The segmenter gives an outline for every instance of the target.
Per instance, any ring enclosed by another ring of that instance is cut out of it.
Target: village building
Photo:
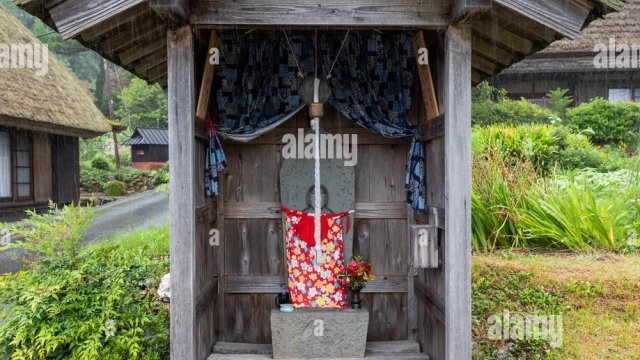
[[[555,42],[545,49],[529,57],[490,79],[490,84],[495,87],[506,89],[509,97],[515,99],[524,98],[541,106],[550,107],[549,98],[545,95],[550,91],[558,88],[570,90],[566,94],[575,98],[572,105],[576,106],[599,97],[613,101],[640,102],[640,63],[640,0],[629,0],[620,12],[607,14],[603,18],[595,20],[574,39],[565,39]]]
[[[14,221],[26,217],[25,210],[45,211],[51,201],[59,206],[79,202],[79,138],[92,138],[111,131],[108,121],[94,105],[92,99],[83,84],[61,63],[52,55],[48,55],[48,49],[2,6],[0,8],[0,79],[0,222]]]
[[[163,167],[169,159],[169,153],[168,148],[169,144],[169,140],[167,131],[163,129],[147,128],[140,127],[135,129],[133,133],[129,139],[122,143],[122,145],[131,146],[132,167],[141,170],[151,170]]]

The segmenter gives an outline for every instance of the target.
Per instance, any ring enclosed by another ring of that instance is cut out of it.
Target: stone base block
[[[271,311],[271,322],[273,353],[273,359],[362,358],[364,357],[369,319],[368,309],[314,309],[300,308],[291,313],[283,313],[276,309]]]

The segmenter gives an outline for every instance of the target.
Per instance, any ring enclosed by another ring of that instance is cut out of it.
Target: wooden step
[[[420,353],[420,344],[416,341],[383,341],[381,342],[367,342],[366,347],[366,354],[388,354],[392,353],[396,354],[405,353]]]
[[[240,343],[219,342],[214,345],[214,354],[243,354],[266,355],[273,355],[272,344],[262,344]]]
[[[415,341],[387,341],[383,342],[368,342],[366,346],[365,358],[343,359],[338,360],[388,359],[409,360],[427,360],[430,358],[425,354],[420,353],[420,345]],[[258,344],[238,343],[218,342],[214,348],[214,352],[207,360],[226,360],[249,359],[272,359],[272,348],[271,344]],[[307,360],[335,360],[333,359],[304,359]],[[300,359],[290,359],[293,360],[302,360]]]
[[[401,354],[382,354],[378,354],[366,355],[365,358],[339,358],[331,359],[327,358],[305,359],[287,359],[290,360],[360,360],[375,359],[398,360],[429,360],[428,355],[420,353],[418,354],[407,353]],[[245,359],[249,360],[254,359],[273,359],[271,355],[245,354],[212,354],[207,360],[236,360]]]

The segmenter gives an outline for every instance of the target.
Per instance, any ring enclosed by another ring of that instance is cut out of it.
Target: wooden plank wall
[[[33,183],[34,199],[35,202],[48,202],[52,197],[52,170],[51,143],[49,134],[41,132],[33,132],[33,175],[34,185]]]
[[[212,353],[212,347],[216,342],[219,333],[215,319],[218,309],[218,280],[216,269],[219,247],[211,245],[209,231],[217,228],[217,203],[215,198],[206,198],[204,192],[204,176],[197,176],[195,180],[196,200],[196,290],[196,334],[198,359],[205,359]],[[197,170],[196,174],[204,174],[206,143],[201,139],[197,139],[195,154]]]
[[[51,134],[51,163],[53,164],[52,185],[52,200],[59,205],[65,204],[69,204],[73,202],[77,204],[79,199],[79,141],[78,137]]]
[[[444,252],[445,229],[439,229],[439,256],[441,267],[434,269],[417,269],[417,276],[414,280],[414,289],[417,301],[417,339],[421,345],[422,351],[428,354],[431,359],[437,360],[444,359],[445,336],[444,315],[444,272],[442,267]],[[427,203],[429,207],[436,207],[442,210],[445,206],[445,189],[444,136],[439,136],[425,141]],[[428,36],[431,40],[429,54],[436,54],[436,58],[432,60],[434,76],[438,97],[439,107],[443,109],[442,95],[444,91],[444,82],[439,80],[444,78],[444,57],[444,46],[442,36],[429,31]],[[417,106],[419,112],[417,116],[421,125],[425,124],[428,120],[423,106]],[[414,213],[414,219],[417,224],[429,224],[427,216]],[[443,218],[444,214],[439,214],[439,218]],[[417,102],[422,100],[415,96]],[[440,221],[441,227],[444,222]]]
[[[216,265],[216,275],[224,273],[218,297],[222,301],[215,306],[224,306],[223,310],[219,309],[216,319],[216,328],[221,331],[219,341],[259,343],[271,343],[271,336],[269,315],[276,292],[286,291],[285,280],[286,275],[283,225],[279,213],[279,171],[282,159],[282,135],[286,133],[297,134],[297,129],[310,127],[305,110],[275,130],[247,144],[228,142],[223,144],[229,167],[224,171],[219,219],[223,236],[217,260],[225,263]],[[358,161],[356,167],[356,209],[354,225],[354,252],[371,260],[378,279],[364,290],[363,297],[371,314],[368,341],[395,340],[407,340],[407,283],[408,255],[406,192],[404,188],[406,155],[410,140],[389,140],[355,127],[351,121],[342,117],[331,106],[326,106],[322,127],[332,132],[347,134],[358,133]]]

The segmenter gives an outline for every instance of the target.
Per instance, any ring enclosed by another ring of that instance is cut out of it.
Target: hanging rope
[[[351,29],[349,29],[346,34],[345,37],[342,42],[341,46],[339,50],[327,75],[327,79],[330,79],[332,71],[337,61],[339,56],[342,51],[348,37],[350,30]]]
[[[299,65],[298,60],[293,50],[292,46],[285,30],[283,29],[282,28],[283,34],[284,34],[286,39],[292,56],[293,56],[296,66],[298,70],[298,76],[302,78],[304,78],[304,74]]]
[[[315,131],[314,144],[315,178],[314,192],[315,202],[314,210],[315,219],[314,230],[314,235],[316,242],[316,252],[315,263],[317,270],[323,262],[321,242],[321,192],[320,169],[320,118],[317,117],[312,120],[312,125]],[[316,29],[314,44],[315,51],[314,56],[315,69],[314,88],[314,102],[319,103],[319,89],[320,81],[317,77],[317,31]]]

